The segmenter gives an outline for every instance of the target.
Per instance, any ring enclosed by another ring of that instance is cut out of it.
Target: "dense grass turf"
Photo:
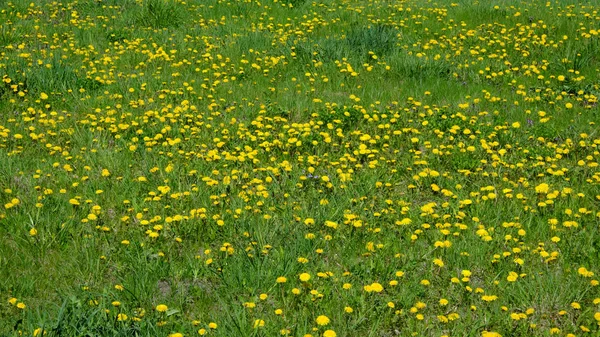
[[[37,1],[0,1],[0,335],[17,336],[425,336],[597,336],[600,332],[600,173],[599,162],[600,5],[595,1],[260,0],[87,0]]]

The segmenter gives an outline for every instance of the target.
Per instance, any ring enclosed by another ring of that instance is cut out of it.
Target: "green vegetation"
[[[13,336],[415,336],[595,336],[600,334],[600,146],[598,97],[600,93],[600,7],[595,1],[357,0],[97,0],[33,1],[0,1],[0,312],[0,335]]]

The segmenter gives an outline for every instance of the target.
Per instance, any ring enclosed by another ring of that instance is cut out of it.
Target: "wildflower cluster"
[[[245,0],[159,0],[31,1],[13,0],[0,4],[0,269],[0,334],[42,335],[265,336],[567,336],[600,334],[600,136],[598,126],[600,6],[593,1],[521,1]]]

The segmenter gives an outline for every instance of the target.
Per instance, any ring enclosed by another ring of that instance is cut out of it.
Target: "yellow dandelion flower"
[[[330,319],[326,316],[325,315],[321,315],[317,317],[315,321],[316,321],[317,324],[322,326],[327,325],[330,323]]]
[[[307,282],[311,279],[311,275],[307,273],[303,273],[299,275],[300,282],[301,281],[303,282]]]
[[[322,336],[325,337],[336,337],[337,335],[335,331],[333,330],[328,330],[324,331]]]

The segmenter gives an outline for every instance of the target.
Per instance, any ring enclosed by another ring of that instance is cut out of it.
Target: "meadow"
[[[341,337],[374,336],[600,336],[600,36],[600,5],[597,1],[553,0],[53,0],[0,0],[0,336],[253,336]]]

